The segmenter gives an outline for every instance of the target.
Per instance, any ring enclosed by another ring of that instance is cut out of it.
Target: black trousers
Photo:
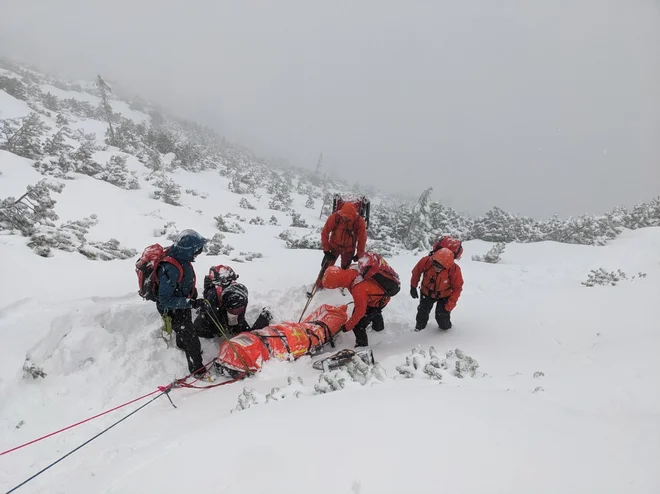
[[[416,329],[420,330],[425,328],[428,322],[431,310],[433,309],[433,305],[437,303],[435,310],[435,318],[438,325],[442,330],[450,329],[452,326],[450,318],[450,312],[446,311],[445,306],[449,298],[437,299],[432,298],[424,295],[420,295],[420,301],[417,309],[416,322]]]
[[[191,373],[199,369],[203,366],[201,347],[198,337],[195,334],[193,328],[192,313],[192,309],[171,309],[166,312],[172,318],[172,328],[175,333],[177,346],[184,351],[186,357],[189,370]],[[159,308],[160,316],[164,315],[165,311]]]
[[[252,330],[261,329],[269,325],[270,320],[264,313],[260,314],[252,327],[246,321],[244,314],[238,315],[238,325],[233,326],[229,326],[227,312],[221,309],[212,311],[218,323],[219,322],[223,330],[228,332],[227,336],[231,337],[242,332]],[[199,337],[208,338],[220,337],[222,334],[214,322],[203,307],[194,322],[193,329],[194,333]]]
[[[382,308],[368,307],[365,315],[356,325],[353,330],[356,338],[356,347],[364,347],[368,346],[367,328],[371,323],[373,331],[381,332],[384,328],[384,323],[382,313]]]

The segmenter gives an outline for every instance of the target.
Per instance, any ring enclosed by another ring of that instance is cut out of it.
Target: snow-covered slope
[[[498,265],[471,261],[471,254],[483,254],[493,244],[479,240],[467,241],[461,264],[467,285],[453,315],[454,329],[441,333],[432,322],[424,332],[413,332],[416,303],[405,288],[418,255],[405,251],[388,259],[405,285],[385,310],[385,331],[368,334],[374,354],[389,378],[328,394],[314,395],[311,391],[319,376],[309,357],[293,362],[268,362],[260,374],[244,381],[205,391],[177,389],[170,393],[177,409],[161,398],[16,492],[53,493],[235,492],[394,493],[404,492],[517,493],[656,493],[660,491],[660,370],[657,302],[660,298],[660,227],[625,230],[603,247],[555,243],[509,244]],[[308,191],[291,192],[292,207],[311,227],[293,228],[291,213],[268,208],[274,194],[262,183],[247,195],[229,191],[243,166],[261,173],[262,169],[241,153],[220,154],[224,167],[195,172],[178,167],[167,175],[182,186],[181,207],[153,199],[156,187],[144,162],[111,146],[94,152],[94,159],[104,164],[113,155],[126,155],[128,170],[134,172],[142,188],[127,190],[81,173],[70,174],[61,193],[51,193],[60,224],[95,214],[82,243],[70,252],[53,249],[49,258],[38,256],[27,246],[32,239],[5,231],[0,236],[0,338],[0,452],[166,385],[187,372],[183,354],[160,338],[160,320],[153,305],[138,298],[134,267],[135,257],[110,261],[90,260],[76,250],[88,243],[116,238],[123,246],[139,250],[154,242],[168,243],[167,234],[190,227],[211,238],[217,232],[215,217],[231,213],[228,223],[239,225],[244,233],[225,233],[224,244],[235,248],[227,255],[201,255],[196,264],[199,282],[210,265],[231,264],[250,291],[249,321],[266,305],[278,321],[297,320],[305,303],[305,292],[317,275],[322,255],[319,250],[289,249],[279,236],[285,228],[302,235],[318,235],[320,202],[307,209]],[[136,404],[0,458],[0,488],[8,490],[141,404]],[[422,374],[405,380],[397,370],[412,350],[432,347],[442,353],[459,348],[479,362],[477,374],[460,379],[446,372],[441,383]],[[45,178],[33,168],[34,161],[0,150],[0,198],[21,196],[26,187]],[[302,397],[261,404],[232,413],[244,387],[265,395],[275,387],[286,389],[288,377],[302,377]],[[614,286],[582,286],[591,270],[624,271],[629,277]],[[28,105],[0,90],[0,119],[28,115]],[[41,90],[95,104],[94,95],[41,84]],[[103,140],[104,122],[80,117],[75,124]],[[338,291],[322,291],[312,304],[348,302]],[[113,101],[113,109],[137,121],[150,116]],[[34,379],[22,371],[26,360],[46,371],[46,377]],[[202,341],[206,361],[215,356],[219,342]],[[338,348],[352,348],[354,339],[350,333],[339,336]],[[255,209],[239,207],[246,197]],[[374,200],[375,215],[384,200]],[[263,254],[248,262],[248,252]],[[266,224],[250,224],[259,216]],[[268,224],[272,215],[280,226]]]
[[[175,390],[176,410],[163,398],[25,487],[26,492],[179,492],[184,489],[217,492],[437,492],[444,489],[461,492],[657,492],[660,451],[660,414],[657,317],[660,229],[649,228],[623,234],[605,248],[547,243],[510,245],[498,265],[471,262],[469,253],[487,250],[485,241],[468,242],[462,266],[467,285],[454,317],[455,328],[442,334],[431,323],[425,332],[412,332],[416,304],[403,290],[385,311],[386,331],[369,335],[376,357],[393,379],[411,348],[462,349],[480,362],[480,374],[460,380],[391,380],[370,387],[267,404],[231,414],[243,386],[266,392],[296,375],[312,386],[318,375],[307,358],[293,363],[269,363],[260,375],[247,381],[208,391]],[[103,262],[59,251],[50,259],[35,256],[18,236],[1,236],[0,247],[5,281],[0,288],[2,441],[3,450],[137,396],[186,373],[182,354],[158,338],[160,322],[152,304],[141,301],[135,292],[134,260]],[[222,178],[179,172],[181,182],[209,195],[207,199],[192,197],[189,209],[153,202],[144,191],[126,191],[87,177],[68,183],[55,208],[64,219],[80,217],[80,209],[97,213],[100,222],[89,231],[94,238],[114,237],[136,248],[158,240],[152,233],[167,220],[210,236],[214,232],[213,214],[229,211],[259,214],[238,209],[234,194],[214,194]],[[201,256],[196,265],[199,272],[219,262],[232,264],[250,290],[251,316],[263,306],[271,306],[277,320],[297,319],[304,302],[304,291],[319,269],[319,251],[287,250],[276,236],[281,227],[245,225],[245,235],[226,234],[237,249],[262,252],[264,257],[240,265],[223,256]],[[109,416],[0,458],[0,486],[9,488],[122,415]],[[610,286],[588,288],[581,285],[590,269],[602,267],[649,275]],[[28,162],[16,157],[3,172],[2,187],[15,188],[36,178]],[[409,254],[390,259],[405,281],[417,258]],[[23,378],[22,367],[26,356],[46,371],[46,379]],[[339,293],[324,292],[313,303],[347,301]],[[205,357],[213,357],[217,343],[204,341]],[[343,334],[339,346],[352,347],[353,335]]]

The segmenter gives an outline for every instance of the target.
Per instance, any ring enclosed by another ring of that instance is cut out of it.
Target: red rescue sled
[[[281,360],[292,360],[317,352],[335,336],[348,319],[346,305],[338,306],[324,304],[311,313],[300,323],[288,322],[269,326],[262,329],[242,333],[227,341],[222,342],[216,362],[217,366],[232,373],[240,373],[248,371],[252,373],[259,371],[264,362],[272,357]]]

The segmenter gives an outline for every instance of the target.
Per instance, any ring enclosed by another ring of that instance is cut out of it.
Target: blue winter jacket
[[[163,262],[158,266],[159,288],[157,306],[161,312],[168,309],[191,309],[191,304],[189,298],[192,294],[195,288],[194,283],[195,276],[192,264],[195,253],[201,250],[206,239],[187,236],[181,240],[170,248],[169,255],[178,261],[183,269],[183,277],[180,283],[178,283],[179,271],[175,265],[167,262]]]

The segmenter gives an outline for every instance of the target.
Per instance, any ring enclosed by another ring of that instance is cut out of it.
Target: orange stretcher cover
[[[337,306],[324,304],[312,312],[300,323],[289,322],[272,325],[262,329],[241,333],[230,340],[222,342],[216,362],[219,366],[236,371],[246,371],[246,366],[251,373],[256,372],[260,369],[264,362],[272,357],[281,360],[293,360],[317,351],[331,340],[340,330],[347,320],[347,305]]]

